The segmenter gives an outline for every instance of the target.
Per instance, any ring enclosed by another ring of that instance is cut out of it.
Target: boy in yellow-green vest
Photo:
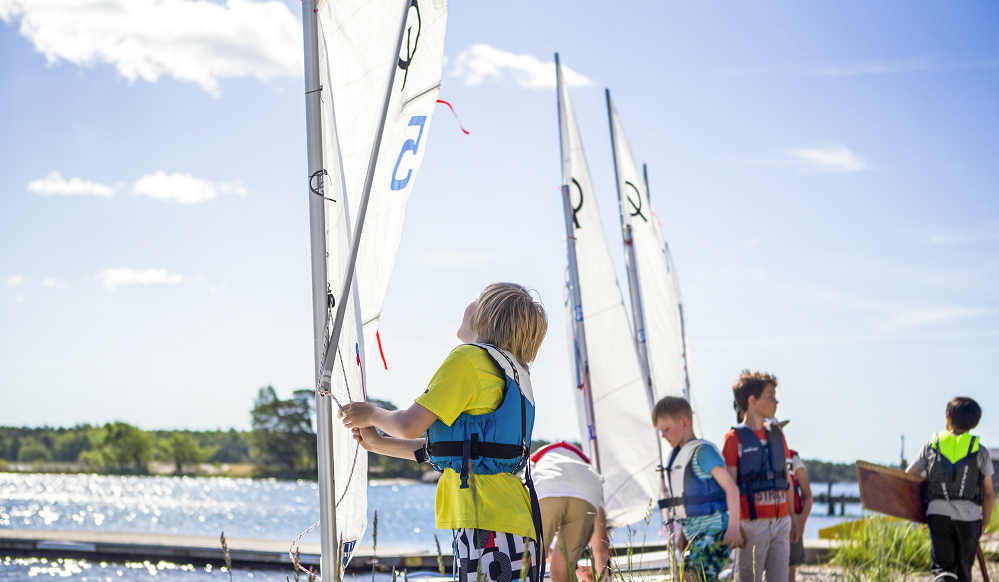
[[[992,482],[993,469],[988,449],[979,445],[979,438],[968,433],[979,424],[982,412],[976,401],[966,397],[956,397],[948,403],[946,410],[946,431],[937,434],[924,447],[919,456],[906,471],[912,474],[924,474],[926,478],[925,491],[928,503],[926,514],[931,538],[931,566],[935,582],[971,582],[971,573],[984,523],[989,523],[994,501]]]
[[[534,300],[527,289],[514,283],[496,283],[487,287],[465,310],[457,336],[464,343],[451,351],[432,379],[427,390],[406,410],[388,411],[362,401],[344,405],[340,417],[364,449],[384,455],[430,463],[442,475],[438,482],[435,506],[437,528],[455,530],[455,568],[459,582],[517,582],[523,576],[539,582],[543,566],[538,551],[541,517],[536,498],[515,473],[527,466],[534,418],[534,398],[527,366],[535,359],[547,329],[547,317],[542,305]],[[390,435],[381,437],[376,428]],[[533,486],[528,472],[528,488]]]

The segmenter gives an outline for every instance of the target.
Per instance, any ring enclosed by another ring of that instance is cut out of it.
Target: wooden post
[[[832,481],[827,482],[827,495],[828,509],[827,516],[835,516],[835,509],[833,500],[832,495]]]

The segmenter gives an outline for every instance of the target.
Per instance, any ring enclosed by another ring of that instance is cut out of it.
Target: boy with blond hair
[[[994,504],[993,475],[994,471],[988,449],[979,445],[979,437],[969,434],[980,422],[982,412],[977,402],[969,397],[955,397],[946,406],[946,431],[937,434],[924,447],[919,456],[906,471],[911,474],[926,474],[925,492],[928,502],[926,512],[931,544],[931,570],[938,582],[970,582],[980,537],[984,532],[983,524],[989,523]]]
[[[708,441],[696,439],[692,426],[693,410],[685,398],[669,396],[657,401],[652,414],[653,424],[673,449],[666,467],[667,497],[658,503],[668,521],[678,521],[687,544],[683,557],[683,568],[694,575],[694,580],[715,581],[729,557],[731,548],[740,546],[743,540],[740,532],[739,489],[725,468],[725,463],[716,446]]]
[[[765,573],[767,582],[787,582],[789,575],[790,545],[797,540],[798,535],[788,503],[789,494],[793,494],[786,464],[791,454],[779,425],[774,420],[778,402],[776,398],[777,378],[771,374],[744,370],[732,388],[737,410],[744,413],[743,422],[725,434],[723,453],[728,472],[739,488],[742,526],[746,541],[745,546],[738,552],[737,569],[739,582],[762,582]]]
[[[496,283],[488,286],[466,309],[457,335],[463,344],[452,350],[431,380],[428,388],[407,410],[389,411],[364,402],[354,402],[344,406],[340,416],[364,449],[380,454],[429,463],[443,474],[437,483],[436,528],[455,530],[455,566],[460,582],[476,582],[480,576],[492,582],[514,582],[524,576],[539,582],[544,570],[544,555],[539,553],[541,537],[540,513],[528,470],[529,491],[515,473],[527,466],[534,419],[534,399],[527,365],[535,359],[547,329],[546,311],[523,286],[511,283]],[[382,437],[376,428],[390,435]]]

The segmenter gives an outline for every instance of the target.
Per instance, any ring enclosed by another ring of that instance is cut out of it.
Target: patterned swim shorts
[[[684,567],[688,572],[692,572],[696,575],[695,579],[710,582],[717,580],[719,574],[728,560],[731,548],[723,543],[725,530],[709,530],[697,534],[688,544],[687,548],[683,555]]]
[[[518,582],[522,579],[526,546],[527,552],[528,571],[526,577],[528,581],[535,580],[538,568],[536,543],[529,538],[507,533],[467,528],[457,530],[456,545],[456,557],[458,561],[458,582],[477,582],[480,572],[483,580],[491,582]]]

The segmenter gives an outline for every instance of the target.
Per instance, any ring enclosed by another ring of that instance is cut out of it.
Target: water
[[[319,495],[316,483],[308,481],[289,481],[254,479],[33,474],[0,473],[0,528],[108,531],[215,536],[224,531],[228,537],[292,540],[319,519]],[[361,545],[371,545],[371,523],[374,511],[379,510],[379,546],[434,550],[434,508],[435,484],[383,485],[370,484],[368,509],[369,526]],[[451,531],[442,531],[438,534],[446,547],[450,547]],[[319,543],[319,533],[314,530],[303,540]]]
[[[318,520],[319,504],[317,484],[307,481],[287,481],[255,479],[31,474],[0,473],[0,528],[105,531],[217,536],[224,530],[227,537],[292,540]],[[438,535],[445,552],[450,552],[452,532],[434,529],[435,484],[370,484],[368,492],[368,527],[361,545],[371,546],[371,523],[375,509],[379,515],[379,546],[435,551],[434,533]],[[0,581],[26,581],[41,575],[64,577],[85,582],[111,582],[116,579],[141,580],[151,579],[190,582],[205,579],[227,580],[229,575],[197,565],[158,563],[104,564],[70,560],[46,561],[27,559],[6,559],[0,566]],[[806,525],[805,538],[817,538],[821,528],[842,523],[843,517],[826,517],[827,506],[816,504]],[[655,517],[649,526],[641,522],[632,528],[636,543],[657,544],[665,540]],[[234,580],[283,581],[286,571],[275,572],[261,571],[236,571]],[[833,495],[858,495],[856,483],[834,484]],[[628,530],[619,529],[612,534],[615,544],[629,541]],[[847,517],[858,517],[863,513],[859,505],[847,505]],[[813,483],[813,494],[827,490],[824,483]],[[318,543],[318,532],[314,531],[303,539]]]

